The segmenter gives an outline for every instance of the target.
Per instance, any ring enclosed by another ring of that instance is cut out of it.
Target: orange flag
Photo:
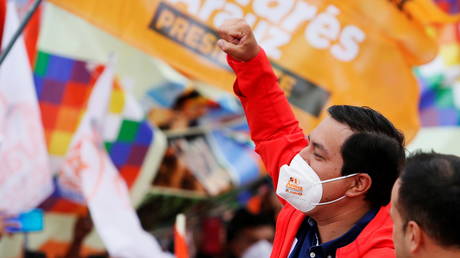
[[[186,231],[186,219],[184,214],[178,214],[176,218],[176,220],[174,230],[174,250],[176,257],[177,258],[189,258],[188,246],[187,245],[185,233]]]
[[[227,18],[242,17],[253,27],[256,38],[271,59],[281,84],[303,128],[309,132],[326,114],[325,109],[332,104],[345,104],[369,106],[380,111],[403,130],[409,140],[415,135],[419,128],[418,111],[419,90],[416,79],[412,72],[414,66],[424,64],[436,56],[437,50],[436,42],[427,34],[424,24],[434,21],[448,21],[434,5],[427,4],[429,0],[413,0],[401,10],[398,1],[378,0],[325,0],[321,1],[309,0],[244,0],[197,1],[193,0],[135,0],[128,4],[123,0],[81,0],[77,1],[61,0],[49,0],[55,4],[86,19],[92,23],[149,54],[163,59],[194,78],[231,91],[234,78],[225,61],[224,55],[216,45],[218,37],[215,29]],[[420,20],[420,18],[428,15],[430,19]]]

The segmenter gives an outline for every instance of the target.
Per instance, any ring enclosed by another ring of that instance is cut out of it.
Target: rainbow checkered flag
[[[34,78],[36,91],[42,114],[42,120],[45,131],[45,135],[49,154],[53,157],[61,157],[66,154],[73,135],[78,127],[81,119],[84,114],[89,95],[97,79],[102,71],[102,67],[91,66],[86,62],[72,59],[39,51],[34,71]]]
[[[105,119],[103,137],[106,149],[117,169],[131,190],[131,195],[134,202],[138,205],[149,188],[166,148],[166,137],[158,130],[154,130],[146,119],[142,109],[134,97],[126,91],[119,81],[115,80],[109,103],[108,113]]]
[[[90,93],[103,70],[103,66],[98,66],[87,62],[40,51],[37,56],[34,73],[35,86],[40,106],[46,141],[52,162],[52,168],[55,173],[59,172],[63,164],[63,158],[67,153],[71,140],[85,113]],[[144,118],[144,114],[135,99],[124,90],[119,81],[115,78],[108,106],[108,111],[104,121],[106,129],[103,133],[103,138],[106,149],[117,170],[128,185],[133,202],[137,205],[148,190],[166,145],[165,137],[158,131],[153,129]],[[43,205],[45,209],[57,212],[72,213],[82,213],[86,211],[85,207],[77,202],[78,198],[62,198],[64,193],[55,179],[56,189],[52,197],[47,200]]]
[[[421,95],[419,108],[422,126],[429,127],[460,126],[460,20],[459,22],[440,25],[431,31],[438,38],[439,48],[439,54],[433,62],[420,67],[416,70],[421,88]],[[436,0],[437,4],[447,13],[452,14],[460,14],[460,3],[456,0]]]

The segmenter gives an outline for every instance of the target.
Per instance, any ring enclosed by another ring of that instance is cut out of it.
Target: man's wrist
[[[263,49],[259,46],[257,46],[257,50],[256,50],[254,55],[246,60],[241,60],[234,57],[230,55],[227,55],[228,60],[232,62],[233,63],[248,63],[252,61],[258,57],[263,51]]]

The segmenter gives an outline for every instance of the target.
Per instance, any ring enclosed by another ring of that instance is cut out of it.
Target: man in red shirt
[[[403,135],[381,114],[369,108],[342,105],[329,107],[328,111],[329,115],[314,129],[306,139],[282,91],[278,86],[277,79],[264,52],[258,45],[249,26],[241,19],[228,21],[218,29],[221,38],[217,43],[228,55],[228,62],[235,72],[237,77],[234,86],[235,93],[241,100],[256,148],[272,178],[278,195],[284,206],[278,216],[272,257],[394,257],[394,248],[392,238],[392,224],[388,206],[392,187],[405,160]]]

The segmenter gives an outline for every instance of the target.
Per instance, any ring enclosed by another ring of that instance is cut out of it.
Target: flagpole
[[[35,1],[30,9],[25,16],[20,25],[18,29],[15,33],[10,41],[7,46],[1,54],[0,57],[0,67],[6,57],[9,53],[16,41],[22,33],[24,31],[25,27],[29,22],[32,16],[35,12],[42,1],[43,0],[35,0]]]

